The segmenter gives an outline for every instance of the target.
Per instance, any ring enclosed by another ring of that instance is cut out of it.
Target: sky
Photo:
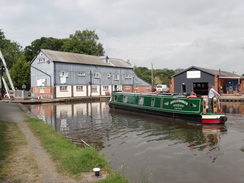
[[[31,45],[31,42],[42,37],[67,38],[78,30],[94,30],[99,38],[98,42],[103,44],[105,54],[111,58],[116,58],[129,60],[132,66],[153,68],[154,69],[186,69],[192,66],[204,67],[205,68],[234,72],[241,75],[244,74],[244,0],[135,0],[30,0],[1,0],[0,5],[0,29],[4,32],[5,38],[18,43],[23,47]]]

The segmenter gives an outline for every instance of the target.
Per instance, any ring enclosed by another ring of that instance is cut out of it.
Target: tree
[[[42,37],[39,39],[37,39],[32,42],[30,46],[26,46],[24,50],[25,54],[27,60],[30,61],[36,56],[41,49],[47,49],[59,51],[63,50],[60,48],[62,47],[64,43],[64,39],[60,39],[49,37]]]
[[[151,70],[150,70],[146,67],[134,67],[134,70],[138,77],[139,77],[145,81],[149,83],[151,83]]]
[[[99,38],[95,32],[96,31],[83,30],[85,31],[76,31],[74,35],[71,34],[69,38],[61,39],[50,37],[42,37],[33,41],[30,46],[26,46],[24,50],[25,54],[27,60],[30,61],[36,56],[41,49],[48,49],[52,50],[69,52],[86,54],[88,55],[103,56],[105,52],[101,43],[96,42],[100,39]]]
[[[96,31],[83,30],[85,31],[76,31],[74,35],[71,34],[69,38],[64,41],[64,45],[62,47],[62,51],[69,52],[85,54],[89,55],[100,56],[104,56],[105,51],[104,50],[102,44],[97,42],[99,39],[98,35],[94,32]]]
[[[22,89],[22,85],[25,84],[26,86],[26,90],[29,90],[30,88],[30,62],[26,61],[25,54],[24,56],[23,52],[17,60],[16,63],[14,63],[11,69],[10,74],[13,81],[14,86],[18,88],[18,89]]]
[[[170,70],[170,69],[165,68],[163,69],[154,69],[153,72],[154,73],[153,76],[154,84],[167,84],[169,86],[171,78],[171,76],[183,70],[183,69]],[[142,79],[148,82],[149,83],[151,83],[151,70],[145,67],[134,67],[134,70],[137,75]]]
[[[0,29],[0,50],[1,50],[7,65],[9,69],[11,68],[13,64],[14,64],[21,53],[22,51],[21,52],[22,47],[16,42],[13,42],[5,38],[4,32]]]

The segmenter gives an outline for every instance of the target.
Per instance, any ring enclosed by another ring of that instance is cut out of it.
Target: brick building
[[[211,84],[215,89],[217,91],[222,94],[232,94],[243,93],[244,87],[244,81],[240,75],[230,72],[219,70],[215,70],[193,66],[191,67],[186,69],[172,76],[171,79],[170,92],[175,93],[183,93],[188,94],[192,91],[199,95],[208,95],[208,85]]]

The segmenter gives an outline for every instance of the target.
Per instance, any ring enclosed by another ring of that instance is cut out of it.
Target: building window
[[[60,92],[67,92],[68,90],[68,86],[60,86]]]
[[[97,78],[101,78],[101,74],[99,72],[95,72],[94,74],[94,78],[99,79]]]
[[[86,75],[86,73],[84,72],[79,72],[78,75],[80,77],[85,77]]]
[[[119,80],[120,79],[119,74],[114,74],[114,80]]]
[[[76,86],[76,91],[83,91],[83,86]]]
[[[109,86],[103,86],[103,91],[108,91],[109,90]]]
[[[143,105],[144,101],[144,97],[139,97],[138,103],[139,105]]]
[[[109,72],[107,75],[108,78],[111,78],[112,76],[111,72],[110,74]]]
[[[62,71],[59,73],[59,77],[68,77],[68,72],[66,71]]]
[[[45,58],[44,57],[40,57],[39,59],[39,63],[44,63],[45,62]]]
[[[128,96],[123,96],[123,103],[127,103],[128,100]]]
[[[118,100],[118,96],[116,94],[114,97],[114,101],[117,101]]]
[[[125,75],[125,79],[131,79],[133,77],[131,75],[127,74]]]
[[[124,89],[126,90],[130,90],[131,88],[131,86],[125,86]]]
[[[47,86],[47,80],[45,79],[38,79],[37,82],[37,86],[41,87],[46,86]]]
[[[40,93],[45,93],[45,88],[41,87],[40,89]]]
[[[98,92],[97,87],[98,86],[92,86],[91,88],[91,92],[95,92],[93,93]]]
[[[151,101],[151,106],[154,107],[155,103],[155,98],[152,98]]]

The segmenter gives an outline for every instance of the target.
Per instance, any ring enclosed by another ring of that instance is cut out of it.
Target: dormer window
[[[120,78],[119,76],[121,76],[119,74],[114,74],[114,78],[112,79],[117,80],[121,79]]]
[[[94,74],[94,78],[98,78],[96,79],[101,78],[101,74],[99,72],[95,72]]]
[[[59,73],[59,77],[68,77],[68,72],[66,71],[62,71]]]
[[[131,75],[127,74],[125,75],[125,79],[131,79],[133,77]]]
[[[84,72],[79,72],[78,75],[80,77],[85,77],[86,75],[86,73]]]
[[[107,77],[110,78],[112,77],[112,74],[111,73],[107,73]]]
[[[44,63],[45,61],[45,57],[39,57],[39,63]]]

